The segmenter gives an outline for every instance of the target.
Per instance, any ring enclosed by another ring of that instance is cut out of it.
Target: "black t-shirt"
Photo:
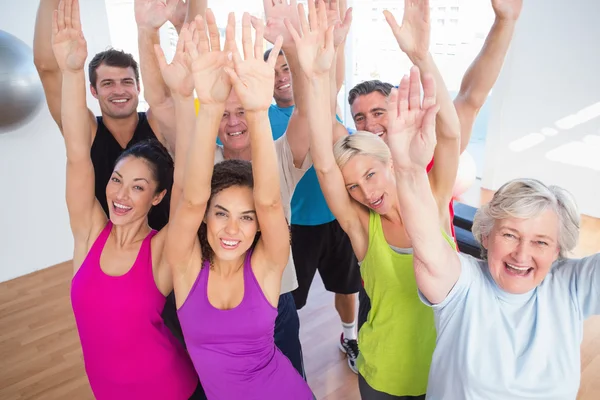
[[[95,194],[105,212],[108,214],[108,206],[106,196],[106,187],[113,171],[116,160],[124,150],[104,124],[101,116],[96,117],[98,126],[95,138],[91,148],[91,157],[95,172]],[[167,194],[159,204],[152,208],[148,216],[149,226],[156,230],[160,230],[167,224],[168,220],[171,188],[168,188]],[[138,124],[131,139],[127,145],[127,148],[141,141],[149,139],[157,139],[149,124],[146,113],[140,111],[138,114],[139,119]]]

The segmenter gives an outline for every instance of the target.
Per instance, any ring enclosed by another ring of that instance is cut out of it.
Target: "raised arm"
[[[307,93],[311,100],[308,104],[308,129],[310,140],[310,149],[315,170],[322,190],[328,205],[343,229],[350,236],[355,252],[360,260],[365,255],[368,238],[361,226],[358,214],[346,189],[342,174],[334,158],[333,151],[333,119],[330,107],[330,98],[331,88],[329,79],[335,53],[333,43],[333,25],[324,32],[319,26],[323,21],[324,13],[317,14],[313,3],[309,1],[309,8],[310,26],[306,19],[301,5],[299,5],[302,30],[301,36],[291,24],[286,24],[297,46],[302,70],[309,84]],[[319,7],[324,7],[322,2]]]
[[[105,224],[107,218],[95,197],[95,185],[94,170],[90,155],[92,139],[86,103],[86,87],[84,66],[87,55],[87,45],[81,30],[78,0],[62,0],[59,5],[58,11],[54,12],[51,36],[52,49],[59,69],[62,73],[62,83],[61,116],[63,123],[63,133],[66,147],[67,163],[66,198],[71,227],[75,241],[75,266],[78,267],[83,254],[87,253],[87,243],[93,230]]]
[[[492,4],[496,17],[491,29],[479,54],[467,70],[462,80],[459,93],[455,99],[454,103],[461,125],[461,154],[466,148],[470,140],[474,123],[489,94],[499,75],[512,39],[517,21],[522,8],[523,0],[492,0]]]
[[[426,168],[432,157],[436,146],[435,123],[439,107],[436,103],[435,79],[430,75],[424,75],[423,82],[424,97],[421,105],[420,89],[421,85],[418,67],[412,67],[410,78],[404,76],[398,90],[393,89],[388,102],[389,125],[388,130],[388,144],[392,154],[400,211],[405,228],[413,246],[415,276],[419,289],[431,303],[436,304],[443,301],[460,276],[460,263],[456,252],[448,245],[441,232],[442,222],[437,211],[438,207],[432,194]]]
[[[347,30],[343,36],[343,40],[338,44],[336,53],[335,66],[335,77],[336,95],[340,92],[345,80],[345,45],[348,32]],[[349,31],[352,18],[352,9],[347,7],[347,0],[330,0],[330,2],[335,8],[335,3],[338,3],[337,7],[339,11],[340,26],[347,26]],[[338,42],[335,37],[336,35],[334,30],[334,42]]]
[[[204,19],[207,6],[207,0],[188,0],[184,2],[184,0],[180,0],[176,7],[175,11],[169,19],[175,28],[178,34],[180,34],[183,27],[184,23],[190,23],[194,21],[196,15],[201,15]]]
[[[61,108],[62,95],[62,73],[55,57],[51,38],[52,34],[53,14],[58,8],[60,0],[40,0],[36,18],[33,47],[34,57],[34,62],[44,89],[47,104],[52,117],[62,132]],[[95,118],[91,111],[86,109],[86,114],[91,121],[90,128],[91,132],[95,132]]]
[[[429,74],[435,78],[437,103],[440,108],[436,118],[436,132],[437,144],[434,154],[434,164],[429,176],[433,193],[438,205],[439,214],[448,221],[445,225],[448,229],[450,224],[447,206],[452,197],[452,193],[457,173],[460,153],[460,124],[454,105],[440,73],[429,51],[430,29],[429,0],[405,0],[405,6],[402,25],[398,25],[393,15],[388,11],[384,11],[385,17],[392,30],[401,49],[424,74]]]
[[[140,67],[144,91],[144,97],[149,106],[148,119],[150,124],[160,141],[164,143],[172,153],[175,149],[175,118],[173,100],[169,89],[162,77],[154,49],[155,44],[160,46],[159,29],[175,12],[179,0],[135,0],[134,5],[135,16],[138,30],[138,43],[140,59]]]
[[[163,79],[169,88],[174,101],[175,109],[177,139],[175,153],[180,156],[175,157],[174,180],[171,195],[171,215],[179,203],[183,186],[184,168],[186,160],[186,154],[192,138],[195,126],[194,89],[194,83],[191,68],[191,61],[189,53],[185,51],[185,43],[192,41],[191,31],[195,29],[195,21],[190,25],[184,24],[181,29],[174,57],[170,64],[167,64],[164,53],[159,45],[155,45],[156,55]]]
[[[345,0],[343,5],[336,0],[330,0],[327,9],[327,16],[328,26],[334,26],[334,47],[335,51],[334,66],[330,70],[331,104],[332,113],[335,117],[338,108],[337,97],[343,83],[344,77],[345,59],[344,61],[345,53],[344,49],[346,40],[352,21],[352,9],[347,9]]]
[[[233,40],[229,47],[233,49],[233,58],[235,69],[227,68],[233,86],[242,104],[247,118],[250,135],[252,156],[252,167],[254,182],[254,204],[261,230],[261,238],[257,245],[256,256],[266,260],[266,265],[276,273],[275,282],[280,283],[283,271],[288,262],[290,249],[289,232],[281,197],[278,161],[268,116],[268,110],[272,100],[272,88],[274,84],[274,66],[281,47],[282,37],[277,39],[266,63],[263,58],[263,36],[264,28],[262,22],[255,23],[256,39],[253,47],[251,32],[251,19],[249,14],[245,13],[242,20],[244,61],[242,59]],[[278,299],[279,289],[277,286],[276,294]]]
[[[298,9],[296,0],[283,0],[279,1],[263,0],[265,13],[267,20],[265,28],[265,39],[273,44],[279,35],[283,38],[282,48],[286,56],[292,79],[295,108],[288,125],[286,137],[293,155],[295,166],[299,168],[303,163],[309,151],[309,145],[307,113],[307,106],[310,100],[307,95],[307,82],[305,77],[302,73],[295,44],[284,24],[285,18],[298,30],[300,30]],[[259,20],[253,17],[252,22],[255,27]]]
[[[190,32],[185,43],[185,52],[190,56],[193,79],[197,95],[202,105],[196,118],[196,124],[189,144],[183,176],[178,175],[177,179],[183,178],[181,196],[171,216],[166,245],[166,256],[176,278],[186,275],[197,240],[197,233],[204,217],[211,190],[211,180],[214,162],[215,143],[219,124],[223,114],[225,102],[231,90],[230,81],[223,69],[227,62],[227,54],[221,50],[218,30],[212,11],[207,10],[206,23],[210,36],[210,42],[205,30],[205,22],[201,16],[197,16],[195,24],[190,24]],[[227,33],[228,37],[234,37],[235,20],[231,13],[228,20]]]

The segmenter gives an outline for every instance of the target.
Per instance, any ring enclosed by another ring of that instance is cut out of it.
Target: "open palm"
[[[194,83],[192,72],[192,63],[190,55],[185,50],[185,41],[192,41],[190,26],[186,24],[182,28],[177,45],[175,54],[171,63],[167,64],[165,57],[160,45],[155,45],[155,51],[163,79],[172,92],[187,97],[193,95]],[[195,26],[195,22],[191,23]]]
[[[343,20],[342,17],[342,4],[336,0],[330,0],[327,9],[327,16],[328,26],[334,26],[334,47],[336,48],[346,40],[352,21],[352,8],[348,9],[343,8]]]
[[[255,24],[256,32],[256,41],[252,46],[250,14],[245,13],[242,20],[243,36],[242,40],[244,55],[244,60],[242,60],[234,40],[231,44],[233,54],[234,70],[227,69],[236,92],[245,110],[250,111],[268,110],[272,101],[274,80],[274,67],[282,42],[281,36],[275,41],[275,45],[268,60],[264,62],[263,55],[263,40],[264,28],[262,22]]]
[[[77,71],[83,69],[87,55],[87,44],[81,29],[79,5],[78,0],[62,0],[59,4],[58,10],[54,14],[53,18],[52,41],[52,46],[55,57],[59,67],[63,71]]]
[[[326,6],[322,0],[316,8],[313,1],[309,1],[309,13],[310,25],[306,18],[302,4],[298,5],[298,12],[300,15],[300,20],[302,36],[301,37],[293,25],[286,20],[286,25],[295,43],[300,64],[306,76],[310,78],[327,73],[331,69],[333,60],[335,56],[335,51],[333,43],[333,32],[334,26],[328,27]]]
[[[175,11],[179,0],[134,0],[134,10],[136,22],[139,27],[157,29],[161,27],[165,22],[171,18]]]
[[[422,57],[429,51],[430,39],[430,21],[429,0],[405,0],[405,5],[402,25],[399,26],[394,16],[387,10],[383,12],[387,22],[390,26],[397,41],[402,51],[410,57]]]
[[[192,74],[197,96],[201,104],[215,104],[224,103],[227,99],[231,90],[231,82],[224,69],[228,62],[227,54],[221,50],[220,43],[219,34],[214,15],[209,8],[206,12],[206,22],[210,36],[210,42],[206,32],[204,19],[198,14],[187,41],[185,43],[185,50],[190,56]],[[230,30],[234,29],[235,21],[233,14],[230,14],[228,22],[227,35],[235,34]]]
[[[300,30],[300,22],[298,13],[297,2],[296,0],[276,0],[274,3],[273,0],[263,0],[266,19],[266,24],[264,30],[264,39],[265,39],[272,44],[274,44],[278,36],[281,36],[283,40],[283,48],[293,46],[294,42],[287,29],[284,23],[284,20],[288,20],[297,30]],[[255,18],[252,18],[252,24],[256,30],[258,20],[260,19]]]
[[[388,129],[388,145],[392,153],[395,168],[408,170],[418,168],[424,169],[432,159],[436,144],[435,125],[435,117],[439,108],[436,104],[435,87],[435,81],[431,75],[425,75],[422,82],[424,93],[423,101],[421,104],[421,81],[418,67],[413,67],[410,74],[410,78],[405,76],[402,80],[398,89],[393,91],[389,98],[388,105],[389,124]]]

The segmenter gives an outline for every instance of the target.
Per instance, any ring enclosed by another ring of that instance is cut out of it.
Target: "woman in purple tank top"
[[[172,289],[172,274],[162,255],[167,232],[167,227],[157,233],[148,226],[148,212],[164,198],[173,181],[173,161],[168,152],[158,141],[140,142],[125,151],[117,161],[106,189],[110,220],[106,215],[95,196],[94,170],[90,155],[92,139],[89,114],[86,104],[86,83],[83,69],[87,54],[87,47],[81,31],[78,0],[63,0],[54,16],[52,42],[54,54],[62,73],[61,117],[67,156],[66,198],[74,241],[74,275],[71,288],[71,300],[82,348],[86,372],[95,398],[99,400],[163,399],[184,400],[195,398],[199,380],[187,352],[166,327],[161,316],[167,295]],[[124,98],[126,92],[116,87],[113,98]],[[127,79],[115,77],[115,85],[126,85]],[[181,190],[174,184],[173,196],[176,201]],[[124,73],[134,75],[130,67]],[[112,107],[120,108],[117,102]]]
[[[185,48],[192,61],[192,71],[197,95],[201,104],[196,125],[188,149],[182,196],[172,215],[166,246],[167,259],[172,269],[175,294],[179,317],[188,349],[208,398],[214,400],[252,399],[269,400],[310,400],[314,397],[307,384],[290,362],[275,346],[273,334],[282,275],[288,260],[290,248],[288,228],[281,199],[277,157],[268,119],[274,81],[274,66],[281,44],[280,37],[267,62],[263,61],[263,26],[257,26],[256,43],[252,43],[249,14],[243,16],[243,39],[245,60],[241,59],[235,44],[235,17],[229,14],[226,49],[233,54],[221,51],[218,30],[211,10],[206,13],[210,44],[202,18],[197,17],[192,40],[186,41]],[[253,163],[240,160],[226,160],[214,166],[216,136],[223,116],[227,112],[245,112],[248,125],[226,126],[227,139],[243,148],[250,141]],[[244,109],[227,106],[240,101]]]

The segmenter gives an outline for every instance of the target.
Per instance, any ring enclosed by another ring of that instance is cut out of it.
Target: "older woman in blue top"
[[[434,104],[420,104],[418,87],[410,88],[405,78],[398,91],[410,91],[410,101],[398,102],[395,94],[390,98],[389,111],[393,126],[410,125],[413,129],[388,129],[389,146],[392,154],[401,214],[414,249],[414,270],[422,301],[434,309],[438,337],[430,371],[427,399],[444,400],[508,400],[529,399],[562,400],[576,398],[580,381],[580,345],[583,334],[583,321],[591,315],[600,314],[600,254],[578,260],[566,258],[569,251],[575,247],[579,232],[579,212],[572,198],[565,190],[530,179],[516,179],[498,189],[491,202],[478,210],[473,227],[474,235],[484,248],[483,261],[458,254],[448,246],[439,229],[440,219],[425,169],[435,149],[434,119]]]

